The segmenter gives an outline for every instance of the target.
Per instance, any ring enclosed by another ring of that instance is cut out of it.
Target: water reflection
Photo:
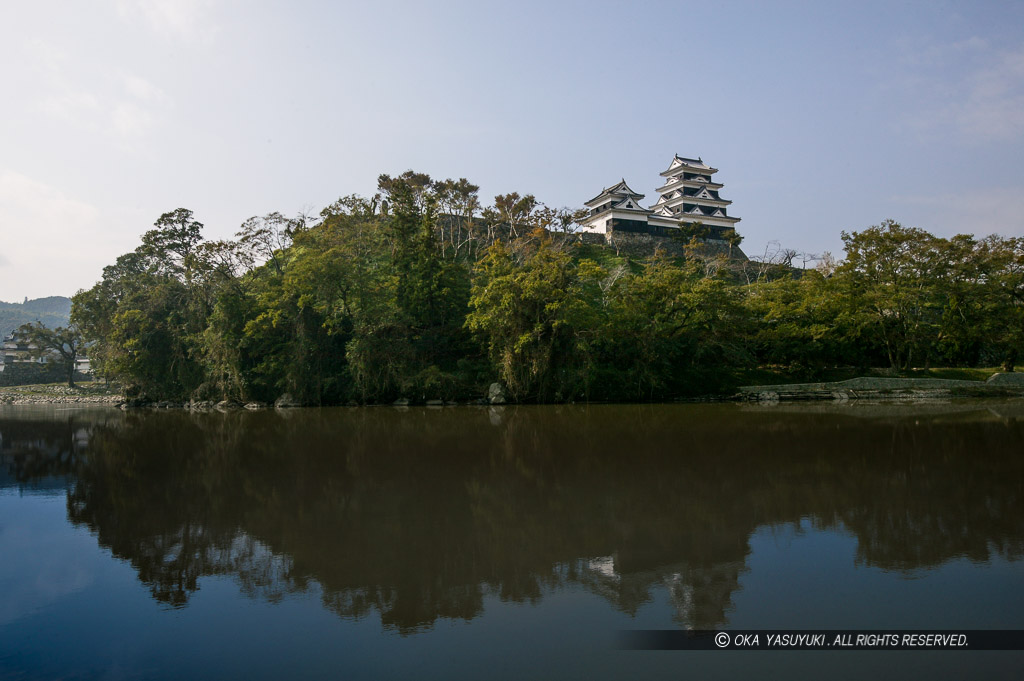
[[[854,533],[858,543],[858,563],[912,573],[962,556],[985,562],[994,554],[1016,561],[1024,548],[1024,415],[1015,403],[980,406],[901,407],[870,414],[848,409],[706,405],[421,409],[350,409],[218,414],[89,412],[0,412],[0,487],[66,492],[69,519],[92,530],[101,545],[131,564],[156,599],[171,607],[183,607],[206,575],[231,575],[246,595],[271,600],[318,585],[325,607],[348,619],[378,613],[385,627],[408,633],[428,627],[440,618],[471,619],[482,613],[488,594],[513,602],[535,602],[552,588],[580,585],[627,613],[636,613],[658,587],[667,587],[680,626],[711,629],[725,624],[750,551],[748,539],[758,528],[810,520],[816,527]]]

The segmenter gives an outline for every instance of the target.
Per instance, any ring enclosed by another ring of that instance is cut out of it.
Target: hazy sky
[[[528,191],[550,206],[578,206],[623,176],[649,203],[673,154],[700,156],[718,169],[748,254],[759,254],[771,240],[802,251],[841,253],[840,231],[860,230],[889,217],[945,236],[960,232],[1024,235],[1024,3],[1020,2],[594,2],[204,2],[189,0],[112,0],[31,2],[0,0],[0,301],[72,293],[97,281],[104,266],[132,248],[160,214],[181,206],[192,209],[212,239],[230,236],[251,214],[316,212],[342,194],[373,194],[378,174],[412,170],[477,182],[485,204],[497,193]]]

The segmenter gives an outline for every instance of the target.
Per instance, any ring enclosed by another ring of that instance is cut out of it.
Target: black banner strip
[[[845,650],[866,651],[889,650],[915,651],[958,650],[1024,650],[1024,630],[762,630],[624,630],[619,632],[618,640],[619,648],[629,650]]]

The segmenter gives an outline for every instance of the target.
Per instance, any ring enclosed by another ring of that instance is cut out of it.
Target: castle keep
[[[623,180],[585,203],[590,213],[583,223],[583,231],[607,235],[613,232],[641,233],[656,236],[670,236],[674,230],[693,223],[701,223],[705,229],[706,241],[725,241],[741,218],[728,215],[728,207],[732,202],[722,198],[720,192],[724,185],[713,180],[713,175],[719,171],[698,159],[687,158],[676,155],[668,168],[659,174],[666,180],[657,190],[659,198],[653,206],[646,208],[640,203],[645,195],[634,192]]]

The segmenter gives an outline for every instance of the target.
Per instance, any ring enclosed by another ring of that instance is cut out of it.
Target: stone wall
[[[684,255],[686,243],[671,236],[664,236],[656,234],[617,230],[612,229],[607,234],[591,233],[581,233],[577,236],[586,243],[594,243],[606,245],[614,249],[618,255],[627,255],[636,259],[645,259],[651,257],[660,250],[670,257],[678,257]],[[708,239],[701,242],[697,252],[703,257],[722,257],[737,261],[747,261],[747,257],[738,246],[730,250],[727,241]]]
[[[16,362],[3,364],[3,369],[0,373],[0,386],[13,386],[67,382],[67,376],[64,366],[60,363],[53,362],[42,364],[35,362]],[[93,378],[76,371],[75,376],[75,381],[86,381]]]
[[[653,256],[660,250],[670,257],[678,257],[684,254],[685,244],[671,235],[677,231],[670,228],[661,228],[659,233],[610,228],[607,234],[588,232],[565,233],[561,232],[548,232],[555,244],[572,243],[606,246],[614,249],[618,255],[626,255],[639,261]],[[704,258],[724,257],[739,262],[748,261],[747,255],[736,245],[730,250],[728,243],[720,239],[704,239],[697,252]],[[462,225],[460,233],[464,240],[471,230],[475,238],[471,244],[466,244],[460,252],[480,255],[486,243],[487,227],[483,220],[475,218]],[[443,215],[438,217],[438,237],[445,248],[451,248],[453,232],[462,222],[453,216]],[[490,233],[493,238],[506,242],[510,241],[512,236],[507,225],[491,225]]]
[[[977,381],[949,379],[909,378],[860,377],[844,381],[750,386],[741,386],[738,390],[738,397],[763,401],[844,400],[943,399],[955,397],[998,397],[1019,396],[1024,394],[1024,382],[1017,382],[1012,379]]]
[[[986,382],[991,385],[1007,386],[1020,387],[1024,388],[1024,373],[997,373],[990,377]]]

